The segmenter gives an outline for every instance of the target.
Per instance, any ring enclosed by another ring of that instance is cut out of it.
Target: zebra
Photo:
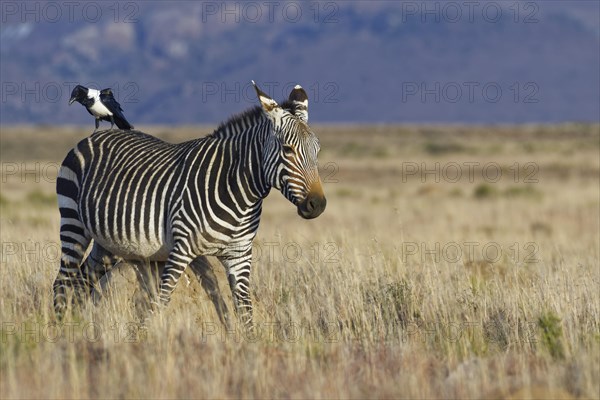
[[[139,131],[108,130],[96,132],[81,141],[68,153],[59,170],[56,187],[60,216],[61,261],[59,271],[53,285],[55,314],[59,320],[63,318],[69,303],[67,294],[73,289],[78,296],[89,291],[110,265],[101,268],[102,261],[121,259],[133,262],[155,262],[164,264],[155,307],[166,307],[181,275],[189,264],[209,275],[213,273],[202,264],[205,256],[216,256],[225,269],[238,317],[243,325],[251,327],[253,310],[249,291],[253,241],[259,226],[263,200],[274,187],[297,207],[297,213],[304,219],[316,218],[324,211],[327,203],[318,171],[319,140],[308,124],[308,96],[300,84],[294,87],[287,100],[280,105],[252,82],[260,104],[222,123],[208,136],[177,144],[171,144]],[[85,253],[93,240],[93,247],[88,258],[84,260]]]

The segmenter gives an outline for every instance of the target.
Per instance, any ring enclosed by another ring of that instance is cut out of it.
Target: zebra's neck
[[[254,206],[267,196],[271,188],[265,173],[264,158],[265,146],[268,136],[272,134],[272,125],[260,107],[255,107],[239,115],[235,116],[219,126],[208,138],[216,143],[222,153],[223,168],[227,171],[228,186],[233,190],[238,190],[247,207]]]

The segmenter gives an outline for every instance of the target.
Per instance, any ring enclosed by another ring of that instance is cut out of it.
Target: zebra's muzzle
[[[325,196],[318,194],[309,194],[300,204],[299,202],[297,209],[300,216],[305,219],[312,219],[317,217],[325,210],[327,202]]]

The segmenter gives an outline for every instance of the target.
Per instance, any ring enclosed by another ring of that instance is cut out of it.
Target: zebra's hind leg
[[[81,165],[74,151],[71,150],[63,162],[59,171],[56,183],[56,190],[60,215],[61,262],[59,271],[53,285],[55,314],[59,320],[64,317],[68,304],[68,291],[74,288],[77,300],[81,300],[81,295],[86,292],[87,285],[81,269],[83,259],[92,239],[85,227],[80,216],[78,201],[79,197]]]
[[[206,257],[202,256],[193,260],[190,266],[193,272],[210,298],[213,304],[221,322],[224,326],[229,327],[229,312],[226,303],[224,302],[222,294],[219,288],[218,282],[211,265],[210,264]]]
[[[56,316],[60,321],[64,318],[68,305],[69,292],[73,292],[77,300],[82,301],[81,294],[87,292],[87,286],[80,267],[86,250],[92,240],[84,235],[83,230],[73,225],[61,225],[61,263],[59,271],[53,285],[54,299],[54,308]],[[66,230],[70,231],[67,237]]]
[[[102,294],[102,289],[99,281],[121,260],[121,258],[113,255],[112,253],[105,249],[96,242],[94,242],[92,249],[83,264],[82,269],[82,273],[86,286],[86,294],[92,295],[95,304],[100,300]]]
[[[238,257],[219,257],[226,270],[237,314],[243,325],[248,329],[253,329],[253,308],[250,293],[250,281],[251,261],[252,257],[251,248]]]

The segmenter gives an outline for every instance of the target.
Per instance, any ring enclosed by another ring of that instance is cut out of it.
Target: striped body
[[[136,131],[101,131],[84,140],[67,156],[59,175],[59,187],[68,189],[64,194],[59,192],[59,208],[65,209],[66,219],[61,223],[69,223],[69,210],[76,209],[84,232],[107,250],[126,259],[137,260],[166,261],[176,240],[183,241],[197,254],[222,256],[249,247],[258,227],[262,199],[270,189],[263,183],[249,185],[247,173],[252,171],[239,163],[245,161],[250,164],[253,157],[257,165],[261,156],[258,149],[251,150],[246,160],[232,160],[232,148],[238,141],[210,137],[174,145]],[[225,188],[208,196],[206,192],[214,187]],[[76,189],[79,195],[77,199],[71,199],[69,192]],[[235,172],[232,167],[233,161],[241,167]]]
[[[263,199],[273,187],[277,188],[293,203],[304,218],[315,218],[325,207],[316,161],[319,140],[295,114],[293,102],[289,109],[255,108],[229,121],[207,137],[178,144],[170,144],[138,131],[100,131],[81,141],[67,156],[62,164],[57,182],[58,199],[61,216],[61,237],[62,249],[61,268],[55,284],[55,308],[59,316],[66,307],[64,286],[89,287],[98,277],[90,277],[81,267],[85,253],[91,241],[106,254],[133,261],[158,261],[166,264],[161,280],[160,301],[166,305],[185,267],[201,256],[217,256],[226,269],[238,312],[244,315],[244,323],[251,323],[251,306],[249,289],[252,243],[259,225]],[[279,112],[274,118],[270,111]]]

